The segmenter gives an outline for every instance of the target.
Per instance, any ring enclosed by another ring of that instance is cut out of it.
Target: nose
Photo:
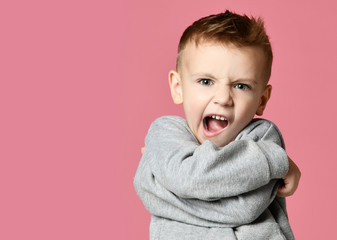
[[[233,99],[230,90],[226,88],[220,88],[218,89],[217,89],[216,93],[213,99],[213,103],[216,104],[218,104],[222,106],[232,106],[233,104]]]

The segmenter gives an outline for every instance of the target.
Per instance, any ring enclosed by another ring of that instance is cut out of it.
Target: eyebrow
[[[216,77],[209,73],[201,73],[203,72],[199,73],[192,74],[193,77],[205,77],[214,79],[218,79]]]

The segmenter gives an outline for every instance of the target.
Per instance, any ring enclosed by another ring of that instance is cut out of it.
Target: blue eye
[[[198,81],[200,82],[199,83],[202,85],[213,85],[213,81],[209,79],[202,79]]]
[[[241,90],[249,90],[250,88],[250,86],[249,85],[238,83],[240,84],[237,84],[233,87]]]

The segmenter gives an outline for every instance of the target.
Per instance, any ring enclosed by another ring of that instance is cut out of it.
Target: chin
[[[227,145],[229,143],[218,143],[220,144],[214,143],[217,147],[223,147]]]
[[[218,147],[223,147],[227,145],[235,139],[235,138],[231,140],[226,140],[222,137],[221,139],[219,135],[219,139],[215,138],[211,139],[208,139]]]
[[[209,140],[218,147],[222,147],[226,146],[229,142],[225,141],[218,141],[210,139]]]

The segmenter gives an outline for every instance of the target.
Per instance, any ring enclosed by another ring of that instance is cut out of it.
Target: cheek
[[[255,113],[257,109],[258,103],[255,98],[248,98],[244,100],[246,101],[237,102],[236,107],[237,113],[243,117],[248,117],[246,118],[254,117]]]
[[[202,119],[203,114],[205,109],[204,102],[205,101],[200,101],[200,99],[196,98],[190,98],[185,100],[183,104],[185,115],[186,118],[190,124],[198,125]]]
[[[199,119],[200,114],[200,110],[197,105],[196,102],[191,102],[188,104],[184,104],[184,111],[187,119],[190,121],[192,120],[194,122],[198,119]]]
[[[194,110],[193,111],[199,111],[205,107],[206,104],[207,106],[207,98],[206,94],[198,92],[199,91],[189,91],[188,93],[187,91],[184,97],[184,104],[187,106],[185,107],[189,108]]]

